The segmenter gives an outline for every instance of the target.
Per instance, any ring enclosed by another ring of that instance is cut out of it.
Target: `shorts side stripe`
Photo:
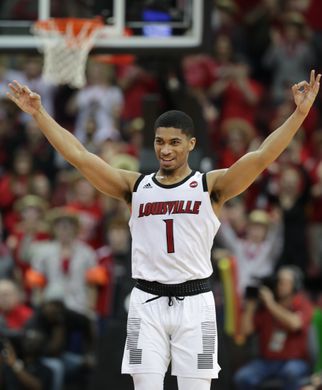
[[[129,364],[142,364],[142,349],[138,349],[138,342],[140,333],[141,325],[141,319],[139,318],[130,318],[128,319],[127,330],[127,338],[126,347],[128,351],[129,349]]]
[[[202,339],[203,349],[203,353],[198,354],[198,369],[213,369],[213,356],[215,352],[216,329],[216,325],[214,321],[206,321],[201,323]]]

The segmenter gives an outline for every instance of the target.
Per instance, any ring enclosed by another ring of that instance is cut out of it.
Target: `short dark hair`
[[[183,112],[178,110],[171,110],[165,112],[158,117],[155,122],[154,127],[154,131],[160,127],[164,127],[168,128],[171,127],[179,129],[185,134],[191,138],[194,134],[194,125],[192,120],[190,116]]]

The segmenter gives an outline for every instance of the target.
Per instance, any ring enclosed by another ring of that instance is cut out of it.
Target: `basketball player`
[[[131,295],[127,329],[127,338],[121,372],[132,374],[135,390],[163,390],[164,375],[171,359],[172,365],[172,374],[177,376],[179,390],[210,390],[211,378],[217,378],[220,368],[217,363],[217,337],[214,298],[210,289],[209,278],[212,273],[210,254],[214,236],[220,225],[218,217],[225,201],[243,192],[270,163],[276,159],[287,146],[305,119],[318,93],[321,76],[312,71],[309,82],[303,81],[292,87],[296,108],[292,115],[262,143],[258,150],[247,154],[228,169],[216,170],[204,174],[190,170],[187,158],[196,145],[191,118],[183,112],[170,111],[163,114],[155,121],[155,152],[160,165],[157,172],[146,176],[133,172],[116,169],[85,149],[73,135],[54,121],[44,109],[39,95],[15,81],[9,85],[8,97],[24,111],[32,116],[53,147],[70,163],[80,171],[96,188],[107,195],[126,201],[131,208],[130,228],[132,235],[132,273],[137,283]]]

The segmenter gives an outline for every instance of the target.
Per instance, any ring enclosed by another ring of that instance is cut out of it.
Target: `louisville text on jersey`
[[[179,214],[199,214],[200,207],[202,202],[201,201],[179,200],[174,201],[156,202],[151,202],[140,204],[139,209],[139,217],[142,217],[152,215]]]

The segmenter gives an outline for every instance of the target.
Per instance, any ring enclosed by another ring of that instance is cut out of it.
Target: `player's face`
[[[160,169],[165,172],[172,172],[182,167],[187,164],[189,152],[193,150],[193,149],[197,140],[193,137],[190,138],[179,129],[171,127],[169,128],[161,127],[156,130],[154,144],[155,152],[160,164]]]

